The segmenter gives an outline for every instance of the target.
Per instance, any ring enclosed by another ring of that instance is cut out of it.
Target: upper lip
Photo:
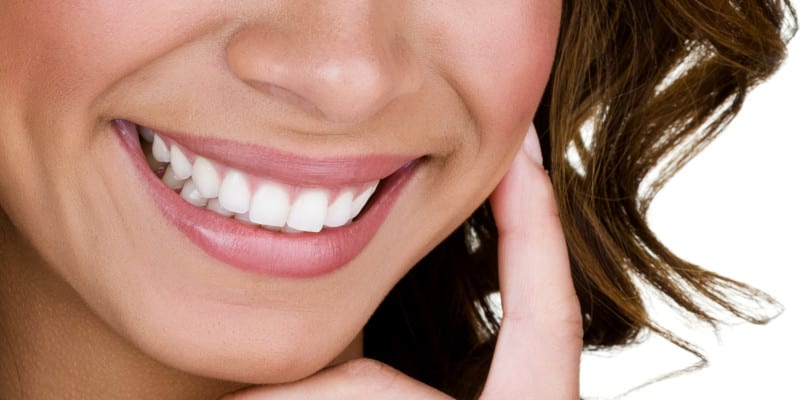
[[[245,173],[303,186],[343,186],[381,180],[421,157],[397,154],[371,154],[355,156],[337,156],[311,157],[287,152],[265,146],[215,137],[206,137],[159,129],[146,125],[136,123],[136,125],[150,128],[158,135],[172,140],[195,154],[208,158]]]

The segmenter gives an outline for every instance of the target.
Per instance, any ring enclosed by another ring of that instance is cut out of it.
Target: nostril
[[[250,80],[252,81],[245,82],[250,86],[275,99],[303,110],[311,114],[315,114],[320,115],[324,113],[315,105],[315,103],[295,92],[286,88],[270,83]]]

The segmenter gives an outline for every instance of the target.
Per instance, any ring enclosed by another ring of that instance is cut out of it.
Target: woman
[[[728,295],[755,291],[684,262],[659,245],[642,218],[652,194],[638,200],[639,183],[656,163],[685,140],[695,143],[671,164],[677,169],[735,113],[750,86],[772,73],[784,54],[783,27],[790,10],[782,1],[737,3],[684,1],[604,4],[596,1],[512,1],[488,5],[440,2],[220,2],[187,0],[169,3],[0,1],[2,114],[2,270],[2,398],[214,398],[238,390],[233,398],[397,397],[576,398],[578,393],[577,373],[580,348],[624,344],[646,327],[671,337],[647,317],[631,277],[635,274],[702,320],[715,321],[696,296],[709,298],[744,319],[758,320],[730,305]],[[504,301],[501,327],[486,297],[499,288]],[[579,151],[576,167],[563,155],[569,147]],[[539,152],[533,117],[544,152]]]

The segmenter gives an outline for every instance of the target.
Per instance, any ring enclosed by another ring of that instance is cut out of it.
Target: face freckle
[[[0,121],[0,204],[10,220],[30,242],[44,270],[70,285],[96,315],[141,352],[167,366],[194,374],[248,382],[278,382],[303,377],[323,367],[350,346],[382,298],[412,266],[480,206],[505,172],[528,127],[548,79],[555,50],[561,6],[560,1],[508,1],[478,5],[453,2],[260,2],[174,1],[169,3],[147,1],[7,1],[0,3],[0,52],[10,56],[0,63],[0,88],[5,94]],[[321,336],[296,332],[327,332]]]

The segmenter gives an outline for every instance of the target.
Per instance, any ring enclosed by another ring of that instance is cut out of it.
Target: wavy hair
[[[584,316],[584,346],[593,349],[633,343],[645,328],[698,356],[700,367],[706,362],[699,350],[658,325],[647,313],[640,290],[652,287],[689,315],[716,327],[720,320],[719,310],[753,323],[766,323],[770,318],[764,311],[777,303],[765,293],[682,260],[661,243],[647,225],[646,216],[651,201],[668,180],[711,141],[739,111],[750,89],[770,76],[785,58],[786,44],[796,31],[796,15],[788,0],[564,0],[558,50],[551,78],[534,121],[539,133],[547,170],[551,173],[567,243],[574,282]],[[405,276],[379,307],[365,329],[365,353],[458,398],[476,398],[486,379],[500,322],[487,295],[498,291],[497,262],[497,234],[488,203],[484,203],[473,215]]]

